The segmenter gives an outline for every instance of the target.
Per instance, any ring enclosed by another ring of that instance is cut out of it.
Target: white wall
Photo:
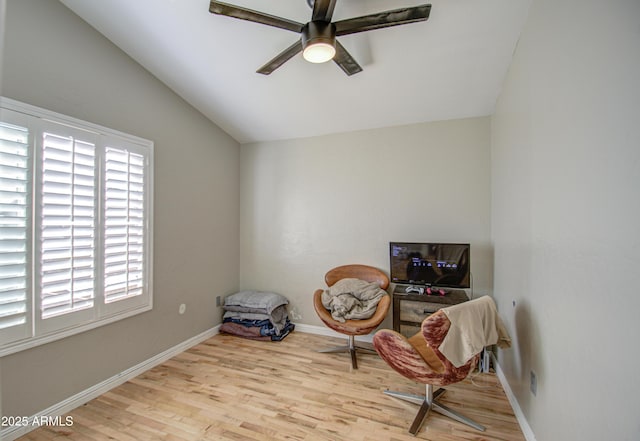
[[[628,441],[640,439],[640,383],[637,372],[639,364],[640,308],[637,277],[640,261],[640,3],[636,0],[603,2],[535,0],[492,121],[492,233],[495,249],[495,295],[515,341],[514,349],[501,352],[501,366],[538,441],[605,440]],[[535,370],[538,380],[537,397],[529,392],[529,370]]]
[[[2,408],[5,415],[31,415],[82,391],[220,323],[221,309],[215,307],[215,296],[237,291],[239,284],[239,144],[182,100],[121,51],[57,1],[47,0],[8,0],[1,91],[8,97],[149,139],[155,142],[154,255],[154,307],[152,311],[87,332],[0,359],[1,372]],[[182,302],[187,305],[186,313],[180,316],[177,309]]]
[[[476,293],[488,293],[492,285],[492,252],[489,241],[490,229],[490,118],[477,118],[364,131],[303,139],[242,145],[241,161],[241,287],[247,289],[274,290],[290,298],[293,319],[301,324],[322,325],[313,310],[311,299],[314,290],[324,286],[324,273],[335,266],[352,263],[368,264],[389,271],[388,242],[393,241],[443,241],[471,243],[471,261]],[[390,317],[384,325],[391,327]]]

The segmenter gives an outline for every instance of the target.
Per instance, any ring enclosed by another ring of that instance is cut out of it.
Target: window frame
[[[12,328],[3,329],[7,335],[14,334],[22,337],[17,340],[0,343],[0,357],[80,333],[121,320],[153,309],[153,253],[154,143],[149,140],[23,103],[4,97],[0,97],[0,119],[15,125],[21,124],[29,130],[30,165],[29,170],[29,210],[27,228],[27,271],[28,275],[27,314],[26,323],[15,328],[25,327],[25,331],[11,332]],[[40,214],[42,199],[42,168],[43,136],[45,132],[53,133],[57,128],[62,136],[66,133],[80,134],[95,143],[95,165],[94,248],[93,264],[95,271],[93,306],[84,310],[43,319],[40,309],[41,302],[40,283]],[[104,279],[105,261],[103,236],[106,228],[104,202],[106,188],[105,169],[106,165],[105,154],[108,147],[140,155],[144,157],[143,174],[143,249],[142,294],[107,303],[105,299]]]

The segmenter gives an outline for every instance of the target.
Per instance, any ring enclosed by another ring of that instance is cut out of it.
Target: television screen
[[[470,288],[470,244],[430,243],[420,243],[390,242],[390,265],[391,281],[398,284],[424,285],[428,286],[458,288]]]

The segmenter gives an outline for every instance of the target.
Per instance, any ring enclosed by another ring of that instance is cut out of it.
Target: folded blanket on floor
[[[220,332],[236,335],[240,337],[263,341],[279,341],[285,338],[296,327],[292,323],[288,322],[284,329],[277,335],[269,331],[269,323],[262,323],[262,325],[252,326],[251,322],[243,322],[232,319],[228,319],[220,326]],[[252,324],[257,324],[258,322]]]
[[[246,290],[227,296],[224,301],[224,310],[229,311],[255,313],[271,314],[274,309],[282,305],[286,305],[289,303],[287,298],[279,294],[271,292]]]
[[[270,314],[250,312],[233,311],[226,311],[223,316],[223,319],[232,319],[254,321],[266,320],[274,327],[277,336],[285,328],[288,320],[286,305],[281,305],[272,310]]]
[[[251,327],[247,327],[241,324],[231,322],[227,322],[222,324],[220,328],[220,332],[235,335],[240,337],[247,338],[255,340],[267,341],[271,341],[271,337],[267,336],[261,336],[259,328]]]

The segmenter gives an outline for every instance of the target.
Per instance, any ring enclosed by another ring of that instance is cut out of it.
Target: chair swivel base
[[[420,405],[420,408],[409,430],[412,435],[416,435],[431,410],[441,414],[481,431],[485,432],[485,427],[479,424],[465,416],[438,402],[437,398],[443,394],[446,390],[441,388],[434,393],[432,385],[426,384],[425,396],[416,395],[386,390],[383,392],[390,396]]]
[[[376,350],[366,347],[360,346],[355,344],[355,338],[353,335],[349,335],[348,345],[340,346],[317,351],[323,353],[335,353],[348,352],[350,353],[353,370],[358,368],[357,361],[356,353],[362,351],[377,354]]]

